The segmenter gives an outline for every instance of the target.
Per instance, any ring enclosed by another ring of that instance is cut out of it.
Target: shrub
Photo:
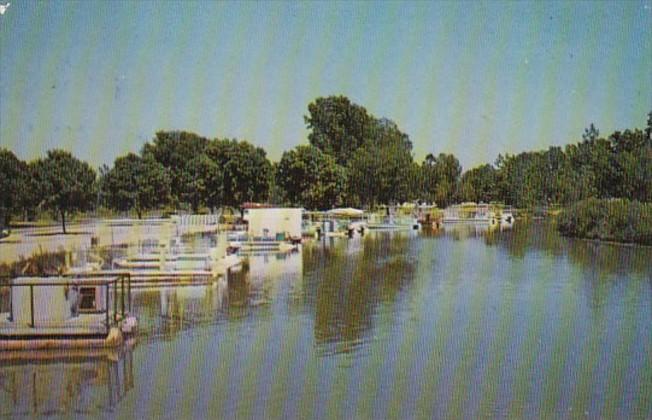
[[[591,198],[579,202],[562,211],[559,216],[557,227],[563,235],[567,236],[618,242],[652,245],[652,203],[644,203],[622,199],[601,199]]]

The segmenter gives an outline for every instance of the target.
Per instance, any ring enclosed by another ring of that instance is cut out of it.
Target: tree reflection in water
[[[316,243],[304,248],[304,298],[307,306],[314,309],[315,325],[315,339],[320,352],[325,355],[329,354],[351,352],[373,337],[372,330],[379,307],[395,302],[398,294],[413,280],[416,263],[416,258],[410,251],[412,244],[411,233],[399,232],[379,232],[351,240],[331,241],[327,239],[325,244]]]

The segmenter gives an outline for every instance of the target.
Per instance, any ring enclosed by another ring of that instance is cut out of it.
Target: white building
[[[302,214],[304,209],[300,208],[252,208],[245,210],[244,216],[244,220],[248,222],[248,235],[254,237],[272,238],[273,239],[280,235],[284,234],[286,238],[301,238]]]

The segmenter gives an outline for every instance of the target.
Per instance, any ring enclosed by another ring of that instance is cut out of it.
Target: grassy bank
[[[579,202],[562,211],[558,219],[558,229],[564,236],[628,243],[634,243],[648,245],[652,245],[652,203],[644,203],[622,199],[603,200],[599,199],[588,199]]]

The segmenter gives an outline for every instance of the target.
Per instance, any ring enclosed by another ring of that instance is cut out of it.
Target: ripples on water
[[[652,418],[652,249],[561,239],[550,225],[518,223],[507,232],[465,225],[437,233],[373,233],[361,238],[308,242],[299,253],[249,257],[248,268],[215,285],[136,291],[133,302],[143,332],[136,347],[102,359],[55,360],[37,364],[29,361],[5,363],[0,369],[0,414],[63,412],[105,413],[133,417],[323,417],[327,418],[442,417],[545,417]],[[38,403],[46,392],[32,386],[33,381],[56,383],[46,405]]]

